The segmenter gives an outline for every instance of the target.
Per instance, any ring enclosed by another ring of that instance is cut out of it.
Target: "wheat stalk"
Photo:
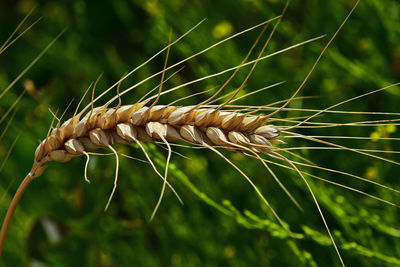
[[[6,234],[14,212],[21,197],[30,183],[42,174],[46,168],[45,164],[51,161],[66,162],[81,155],[85,155],[89,158],[89,151],[102,147],[106,147],[113,151],[117,158],[117,164],[114,188],[106,206],[106,210],[115,191],[118,174],[118,153],[112,148],[112,144],[135,142],[142,148],[156,172],[164,179],[165,183],[173,189],[166,179],[168,166],[164,177],[160,175],[139,141],[153,142],[158,138],[169,146],[168,142],[185,141],[202,145],[214,149],[215,144],[231,151],[239,151],[245,149],[265,153],[270,149],[271,145],[269,141],[278,135],[278,130],[270,126],[262,127],[267,119],[257,116],[248,116],[239,113],[222,111],[218,109],[208,109],[193,107],[179,107],[171,105],[165,106],[155,105],[160,95],[162,87],[162,81],[157,99],[150,107],[144,106],[150,99],[132,105],[120,106],[113,108],[107,108],[108,104],[94,109],[93,104],[102,94],[96,99],[92,99],[90,111],[81,119],[83,110],[61,125],[59,124],[36,149],[33,167],[20,185],[12,200],[5,218],[0,235],[0,254],[3,247]],[[61,32],[41,53],[2,93],[3,96],[37,61],[59,37]],[[159,54],[181,39],[200,24],[196,26],[167,47],[156,54],[143,64],[128,74],[118,82],[118,87],[124,79]],[[270,22],[267,21],[245,30],[238,35]],[[169,70],[165,67],[162,73],[162,80],[166,70]],[[2,51],[8,47],[7,40]],[[246,141],[249,148],[243,147]],[[85,167],[85,178],[88,182],[87,176]],[[213,48],[209,47],[201,53]],[[121,94],[126,93],[129,89]]]
[[[279,24],[290,2],[288,0],[282,12],[247,76],[241,85],[227,101],[216,109],[200,109],[198,108],[214,99],[234,77],[238,71],[245,63],[260,39],[269,24],[266,24],[243,61],[231,76],[212,97],[193,107],[155,106],[161,94],[169,51],[171,44],[167,46],[167,55],[156,100],[150,107],[144,106],[148,101],[139,102],[134,105],[120,107],[121,103],[119,89],[121,83],[131,72],[121,79],[117,84],[119,104],[115,109],[108,109],[108,105],[112,102],[114,98],[104,105],[94,109],[93,105],[96,100],[114,87],[107,90],[96,99],[93,99],[94,89],[92,95],[91,110],[80,120],[80,115],[86,110],[84,109],[76,116],[79,104],[73,117],[55,129],[36,149],[33,167],[20,186],[11,203],[0,233],[0,254],[2,249],[9,224],[20,198],[31,181],[41,175],[46,168],[44,164],[50,161],[66,162],[76,157],[84,154],[88,156],[87,150],[103,147],[109,148],[116,156],[116,171],[113,189],[105,209],[108,207],[117,186],[119,161],[118,154],[111,145],[118,143],[138,142],[139,139],[151,142],[154,138],[159,138],[167,145],[169,151],[164,179],[164,183],[160,199],[161,200],[167,180],[168,166],[171,154],[171,149],[168,142],[185,141],[209,148],[223,158],[243,175],[250,183],[269,208],[283,227],[285,225],[249,177],[242,172],[239,168],[213,147],[220,146],[229,151],[249,151],[253,153],[262,161],[257,152],[267,154],[271,151],[273,141],[278,143],[280,139],[275,139],[279,134],[279,130],[273,126],[265,125],[269,117],[276,114],[278,110],[267,116],[248,116],[234,112],[226,112],[220,111],[223,107],[229,104],[244,86],[259,61]],[[308,79],[326,50],[357,5],[358,1],[325,47],[302,83],[290,99],[285,102],[281,109],[285,108],[296,96]],[[294,167],[308,187],[325,225],[340,260],[344,264],[318,203],[312,191],[304,177],[294,164],[281,155],[275,152],[270,152],[275,156],[285,160]],[[153,217],[158,207],[159,202],[154,210]],[[123,93],[127,92],[132,88],[128,88]]]
[[[118,175],[119,155],[112,145],[121,144],[136,143],[143,151],[157,173],[164,180],[163,191],[166,184],[176,193],[167,180],[168,166],[172,151],[170,145],[182,142],[198,145],[210,149],[222,157],[246,178],[281,223],[280,219],[258,189],[244,173],[228,159],[217,150],[221,148],[229,152],[240,152],[259,159],[278,182],[279,180],[259,154],[283,160],[289,164],[291,169],[295,170],[307,185],[308,184],[301,171],[295,166],[299,163],[287,159],[277,152],[282,150],[277,146],[282,143],[281,132],[289,135],[293,133],[285,131],[299,128],[306,124],[312,118],[337,106],[341,103],[315,113],[304,120],[298,121],[292,127],[281,127],[270,124],[271,117],[285,109],[287,105],[293,101],[308,79],[326,50],[338,32],[347,20],[348,16],[325,47],[304,80],[292,96],[281,106],[266,116],[250,115],[263,109],[258,106],[247,113],[222,109],[230,104],[246,82],[258,62],[263,59],[262,54],[280,20],[281,16],[270,35],[257,59],[247,63],[248,55],[236,69],[233,74],[212,98],[194,106],[157,105],[158,100],[161,94],[165,72],[180,63],[167,67],[167,58],[162,71],[151,76],[162,75],[161,82],[156,99],[151,105],[147,105],[154,97],[129,105],[121,105],[121,101],[115,108],[109,108],[110,103],[137,86],[130,87],[119,95],[119,86],[124,79],[133,73],[136,69],[126,75],[113,86],[91,102],[91,109],[87,111],[88,107],[84,108],[78,115],[76,111],[74,116],[52,130],[36,149],[33,167],[20,186],[11,204],[3,225],[0,237],[0,251],[1,251],[11,218],[20,198],[31,181],[40,176],[46,168],[45,164],[52,161],[65,162],[77,157],[85,155],[87,159],[85,170],[85,178],[88,182],[86,171],[91,151],[101,148],[108,148],[115,154],[117,161],[116,173],[113,188],[105,209],[109,206],[117,185]],[[230,97],[224,104],[214,107],[210,106],[212,100],[230,81],[241,67],[248,64],[253,64],[249,74],[238,89]],[[164,176],[159,173],[140,142],[148,142],[154,143],[158,141],[166,145],[169,152]],[[117,85],[118,94],[105,105],[93,108],[95,101]],[[308,187],[311,193],[341,261],[344,264],[312,190]],[[156,54],[153,58],[167,49],[167,56],[170,48],[178,39]],[[318,140],[312,136],[304,137],[294,133],[294,137]],[[365,153],[360,150],[353,150],[358,153]],[[293,197],[288,193],[289,197],[296,203]],[[358,3],[351,10],[350,15],[353,11]],[[388,89],[386,87],[378,90]],[[157,209],[158,203],[152,217]]]

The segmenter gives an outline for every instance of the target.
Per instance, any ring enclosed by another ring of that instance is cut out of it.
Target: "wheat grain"
[[[262,116],[255,116],[234,112],[202,108],[191,110],[193,106],[180,107],[159,105],[149,108],[143,102],[138,104],[122,106],[118,109],[108,108],[110,109],[100,108],[88,112],[86,116],[80,120],[75,117],[68,120],[58,128],[54,129],[50,135],[37,147],[35,154],[35,163],[42,164],[51,161],[65,162],[83,154],[83,152],[114,144],[133,142],[137,140],[151,143],[164,137],[170,142],[183,141],[202,145],[221,146],[230,151],[242,151],[244,149],[235,145],[241,145],[248,149],[266,154],[270,151],[274,143],[279,143],[279,129],[271,125],[264,125],[269,118]]]

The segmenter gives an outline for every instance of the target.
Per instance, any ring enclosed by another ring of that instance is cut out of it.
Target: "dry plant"
[[[29,173],[21,183],[11,202],[2,226],[0,236],[0,254],[15,210],[23,194],[31,182],[43,174],[49,161],[66,162],[81,156],[86,156],[84,175],[85,181],[90,182],[87,172],[90,156],[100,154],[92,151],[102,148],[109,149],[115,156],[116,164],[114,184],[104,210],[110,205],[118,184],[119,156],[127,156],[119,153],[112,145],[117,144],[136,144],[143,152],[147,160],[163,182],[160,196],[152,214],[151,220],[155,215],[164,195],[165,190],[168,186],[182,203],[180,196],[168,181],[169,164],[173,153],[172,146],[186,143],[192,148],[202,148],[209,149],[222,158],[245,178],[284,229],[294,235],[249,176],[221,151],[240,153],[260,161],[293,203],[302,211],[302,207],[269,166],[276,165],[296,172],[303,182],[312,198],[341,264],[344,266],[340,251],[307,177],[311,177],[349,189],[387,204],[398,207],[396,204],[354,188],[348,187],[302,171],[300,165],[344,175],[399,193],[399,191],[374,181],[348,173],[319,166],[291,151],[302,149],[327,149],[344,150],[399,165],[397,162],[375,154],[374,151],[353,148],[326,141],[330,138],[356,138],[358,137],[318,136],[304,135],[296,132],[297,129],[311,128],[337,127],[341,125],[330,123],[314,123],[310,120],[326,112],[341,112],[331,110],[348,102],[400,85],[394,84],[346,100],[321,110],[311,110],[312,115],[301,118],[273,119],[276,114],[289,110],[288,105],[294,101],[308,80],[322,57],[357,6],[358,0],[336,31],[326,44],[310,70],[290,98],[267,106],[246,106],[232,105],[236,101],[247,96],[280,85],[278,83],[248,94],[238,97],[259,62],[275,55],[321,38],[317,37],[268,55],[263,55],[265,50],[283,17],[290,1],[288,1],[280,16],[266,21],[231,36],[173,65],[168,66],[168,58],[171,47],[199,26],[201,22],[158,52],[142,64],[127,74],[96,98],[95,90],[100,77],[89,87],[76,108],[73,116],[61,124],[63,115],[59,118],[53,113],[56,126],[51,125],[46,137],[36,149],[33,166]],[[262,28],[261,32],[246,56],[240,64],[230,69],[198,79],[164,91],[163,86],[176,72],[167,77],[166,73],[187,61],[231,39],[258,28]],[[159,104],[160,97],[190,84],[221,75],[228,72],[234,72],[219,89],[210,97],[197,105],[185,106],[176,105],[182,98],[165,105]],[[122,82],[163,52],[166,52],[163,69],[147,78],[120,92]],[[133,104],[123,105],[121,97],[149,80],[161,76],[161,83]],[[164,145],[168,152],[164,173],[158,170],[152,158],[147,152],[143,142],[148,142]],[[221,97],[219,95],[229,84],[239,71],[249,65],[250,69],[239,87],[233,91]],[[285,141],[291,138],[301,138],[325,145],[328,147],[285,147]],[[256,59],[248,59],[265,34],[270,24],[274,24]],[[58,36],[42,52],[0,96],[4,95],[47,50],[60,37]],[[97,102],[112,90],[118,92],[102,106],[95,106]],[[14,32],[0,49],[0,54],[20,37],[13,38]],[[80,105],[91,88],[91,103],[79,111]],[[353,123],[348,125],[379,124],[379,121]],[[279,126],[279,121],[289,122],[293,126]],[[288,155],[297,157],[298,161],[290,159]],[[214,103],[222,99],[227,99],[221,104]],[[116,106],[110,107],[115,101],[119,101]],[[271,110],[267,115],[259,114]],[[35,21],[26,31],[35,25]]]

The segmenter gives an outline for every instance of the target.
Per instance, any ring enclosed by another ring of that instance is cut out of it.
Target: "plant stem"
[[[21,183],[13,197],[13,198],[10,204],[3,222],[0,234],[0,257],[2,256],[1,255],[8,229],[14,213],[23,194],[31,182],[41,174],[36,173],[36,170],[41,166],[38,164],[34,164],[31,171],[28,174]]]

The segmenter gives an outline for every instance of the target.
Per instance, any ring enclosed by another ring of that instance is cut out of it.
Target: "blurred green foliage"
[[[295,172],[272,167],[303,207],[304,213],[297,210],[259,162],[239,154],[229,155],[255,182],[293,232],[289,233],[279,225],[245,180],[222,159],[210,151],[193,149],[173,148],[189,159],[174,154],[170,170],[170,180],[185,202],[182,207],[169,189],[154,220],[150,222],[149,218],[159,195],[162,183],[148,164],[122,158],[118,190],[108,211],[103,210],[112,187],[115,162],[112,156],[92,157],[89,166],[90,185],[83,180],[84,157],[65,164],[51,163],[43,176],[32,183],[23,198],[13,220],[3,253],[2,263],[6,266],[315,266],[338,266],[339,262],[316,208],[304,184]],[[148,0],[88,1],[6,0],[0,2],[0,44],[4,41],[32,7],[37,6],[27,25],[42,16],[42,20],[0,56],[0,88],[6,88],[41,51],[66,27],[66,32],[45,55],[0,101],[2,116],[25,88],[30,88],[18,106],[11,125],[0,144],[0,152],[3,159],[18,136],[15,146],[1,171],[0,190],[0,214],[3,218],[13,193],[30,168],[38,141],[45,137],[52,119],[48,107],[61,114],[73,98],[73,103],[64,116],[70,117],[88,85],[104,72],[96,92],[102,91],[168,44],[169,33],[176,38],[206,17],[205,22],[171,49],[169,64],[177,62],[232,34],[279,15],[285,1],[269,0],[212,1],[162,1]],[[393,0],[363,0],[325,55],[300,95],[319,98],[294,101],[289,107],[322,109],[341,101],[400,81],[400,2]],[[243,92],[249,92],[280,81],[287,81],[278,87],[243,99],[238,104],[259,106],[288,98],[302,81],[325,44],[346,16],[355,1],[309,0],[292,2],[283,20],[266,51],[270,53],[311,38],[326,34],[325,38],[260,62]],[[399,213],[396,208],[359,194],[308,178],[348,266],[400,265]],[[399,169],[396,165],[346,151],[318,150],[300,150],[301,155],[320,165],[366,177],[398,189]],[[185,68],[166,83],[169,88],[239,64],[258,35],[259,30],[254,30],[185,63]],[[311,131],[304,129],[297,131],[307,134],[374,137],[372,141],[336,140],[338,144],[367,149],[400,150],[396,141],[373,141],[380,137],[397,137],[399,130],[392,127],[337,127]],[[396,87],[341,106],[340,110],[398,112],[400,90]],[[307,172],[372,194],[399,204],[398,194],[345,176],[313,169],[301,168]],[[228,78],[228,74],[191,85],[160,99],[164,103],[220,85]],[[121,89],[126,88],[162,69],[165,53],[122,83]],[[325,122],[347,122],[398,118],[394,117],[353,114],[328,114],[314,120]],[[132,103],[160,82],[156,77],[123,98],[123,103]],[[166,150],[151,144],[145,147],[160,169],[165,166]],[[135,146],[117,146],[118,151],[144,159],[141,151]],[[243,68],[229,86],[230,90],[239,87],[250,68]],[[311,113],[292,111],[277,113],[277,118],[304,116]],[[183,101],[182,105],[198,103],[206,98],[202,95]],[[287,146],[315,145],[301,140],[289,140]],[[396,155],[384,155],[396,161]]]

